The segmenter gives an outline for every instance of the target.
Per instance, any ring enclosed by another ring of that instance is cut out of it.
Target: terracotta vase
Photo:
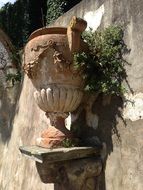
[[[60,146],[62,141],[66,138],[72,138],[71,132],[65,128],[64,119],[68,117],[69,113],[75,110],[79,105],[81,101],[83,95],[83,91],[84,83],[81,72],[76,72],[73,63],[73,54],[77,52],[84,51],[86,48],[86,44],[81,39],[80,35],[85,29],[87,24],[84,20],[73,17],[68,27],[68,28],[55,27],[49,28],[43,28],[36,31],[31,35],[27,44],[25,48],[24,59],[24,63],[23,67],[25,72],[31,80],[36,90],[34,93],[34,97],[37,103],[41,110],[43,110],[50,119],[51,123],[55,128],[51,127],[42,133],[40,140],[38,141],[38,145],[46,147]]]

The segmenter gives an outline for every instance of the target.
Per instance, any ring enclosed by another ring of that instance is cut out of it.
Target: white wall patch
[[[125,101],[124,105],[123,116],[125,119],[129,119],[133,121],[140,120],[138,119],[143,119],[143,93],[139,93],[134,95],[132,94],[126,94],[125,97]]]
[[[102,4],[98,9],[94,11],[91,11],[87,12],[84,16],[85,21],[86,20],[88,24],[87,26],[87,30],[89,30],[89,28],[93,28],[91,29],[95,30],[100,26],[101,22],[104,12],[104,4]]]

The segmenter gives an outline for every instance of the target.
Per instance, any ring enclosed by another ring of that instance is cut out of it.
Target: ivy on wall
[[[127,62],[123,59],[123,55],[127,50],[127,48],[123,40],[123,33],[122,29],[118,26],[111,26],[101,31],[93,31],[91,30],[84,33],[82,37],[86,42],[88,44],[89,50],[88,52],[84,52],[78,53],[74,55],[74,66],[76,71],[82,72],[84,78],[86,82],[85,90],[89,91],[93,91],[101,93],[101,92],[107,94],[115,94],[119,95],[123,93],[125,89],[122,84],[123,81],[126,77],[126,73],[124,68],[124,64]]]
[[[68,0],[64,0],[60,1],[58,0],[52,1],[54,0],[48,0],[47,3],[47,14],[46,21],[47,19],[47,24],[50,24],[51,23],[64,13],[64,6],[66,5],[67,1]]]
[[[47,14],[46,21],[47,19],[47,24],[50,24],[51,23],[64,13],[66,12],[82,0],[73,0],[75,1],[69,0],[47,0]]]

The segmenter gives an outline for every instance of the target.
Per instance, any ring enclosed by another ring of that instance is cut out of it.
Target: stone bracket
[[[35,161],[36,161],[36,165],[40,178],[43,183],[53,183],[59,185],[57,186],[59,187],[55,189],[64,190],[68,189],[69,190],[97,190],[98,188],[98,177],[96,176],[99,176],[102,170],[102,162],[100,156],[100,152],[99,148],[93,147],[77,147],[67,148],[47,149],[36,146],[24,146],[19,148],[22,154]]]
[[[99,149],[94,147],[81,147],[63,148],[53,148],[55,149],[49,148],[43,148],[38,146],[34,146],[34,145],[32,146],[22,146],[19,148],[22,154],[23,154],[31,159],[36,161],[42,163],[46,161],[47,162],[52,162],[63,161],[76,159],[85,158],[89,157],[96,156],[99,154]]]

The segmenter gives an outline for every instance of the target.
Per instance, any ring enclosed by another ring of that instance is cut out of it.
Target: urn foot
[[[73,145],[72,142],[76,140],[75,139],[72,134],[65,126],[64,118],[58,117],[60,118],[57,118],[55,122],[55,126],[51,126],[47,129],[42,132],[41,137],[36,140],[36,144],[39,146],[46,148],[54,148],[67,146],[71,146]]]
[[[56,127],[50,126],[47,130],[43,131],[40,138],[37,138],[36,143],[39,146],[45,148],[50,148],[63,147],[63,144],[64,140],[69,139],[73,138],[72,137],[72,135],[70,136],[65,134],[58,129],[54,128]]]

